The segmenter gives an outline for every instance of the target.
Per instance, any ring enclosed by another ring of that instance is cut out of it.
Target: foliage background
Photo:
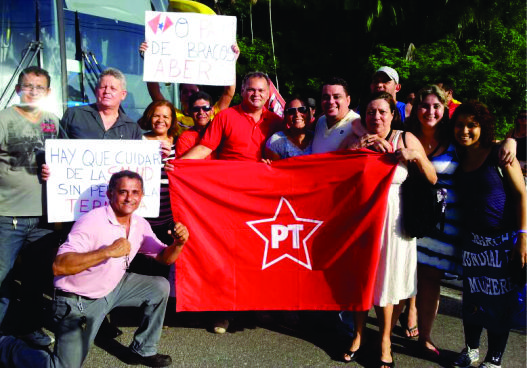
[[[345,78],[350,85],[353,106],[367,93],[372,73],[383,64],[398,70],[402,86],[397,99],[405,102],[408,92],[415,92],[427,84],[449,79],[455,83],[454,98],[463,101],[478,99],[487,104],[497,117],[498,135],[502,137],[512,125],[518,110],[526,107],[526,14],[527,6],[524,0],[499,1],[479,0],[361,0],[201,0],[219,14],[234,15],[238,17],[238,40],[241,51],[237,72],[239,79],[248,71],[257,70],[267,72],[275,82],[278,78],[280,93],[286,98],[297,94],[317,98],[324,79],[334,75]],[[275,48],[276,68],[273,61],[272,40]]]

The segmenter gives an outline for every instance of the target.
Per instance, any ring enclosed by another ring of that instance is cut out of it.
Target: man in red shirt
[[[180,159],[205,159],[215,150],[217,159],[230,160],[261,161],[266,139],[280,129],[283,119],[269,110],[264,106],[269,97],[270,78],[264,73],[258,72],[251,72],[244,77],[241,88],[242,104],[223,110],[217,114],[209,125],[199,144],[190,149]],[[229,325],[229,320],[233,318],[232,313],[219,313],[214,324],[214,333],[224,334],[227,330]]]
[[[268,137],[281,128],[282,118],[268,110],[264,106],[269,97],[270,78],[265,74],[260,72],[253,72],[246,75],[242,83],[241,90],[242,101],[240,105],[229,108],[218,113],[209,126],[199,144],[194,147],[181,157],[181,159],[203,159],[216,150],[218,159],[229,160],[261,161],[263,148]]]

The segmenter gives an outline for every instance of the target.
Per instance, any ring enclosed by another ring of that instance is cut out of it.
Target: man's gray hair
[[[108,68],[105,70],[99,75],[97,85],[100,85],[102,78],[106,76],[111,76],[120,81],[121,85],[121,88],[126,91],[126,79],[124,74],[119,70],[115,68]]]

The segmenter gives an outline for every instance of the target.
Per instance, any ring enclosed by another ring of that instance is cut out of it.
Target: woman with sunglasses
[[[265,153],[265,157],[273,161],[301,155],[311,154],[311,144],[313,137],[312,133],[308,129],[308,108],[305,102],[299,98],[295,98],[286,104],[284,120],[285,126],[285,130],[273,134],[266,143]]]
[[[180,157],[197,144],[203,135],[211,120],[213,110],[212,103],[212,99],[210,95],[202,91],[198,91],[189,97],[189,111],[194,122],[194,126],[180,135],[176,143],[176,157]],[[209,155],[207,159],[212,158]]]

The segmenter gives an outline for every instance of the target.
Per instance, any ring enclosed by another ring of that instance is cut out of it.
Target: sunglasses
[[[195,106],[191,108],[191,112],[196,113],[200,112],[201,111],[208,112],[213,108],[210,106]]]
[[[291,107],[285,110],[285,113],[289,115],[297,114],[296,113],[297,111],[297,109],[299,113],[303,114],[307,113],[307,107],[303,106],[297,108],[295,107]]]

